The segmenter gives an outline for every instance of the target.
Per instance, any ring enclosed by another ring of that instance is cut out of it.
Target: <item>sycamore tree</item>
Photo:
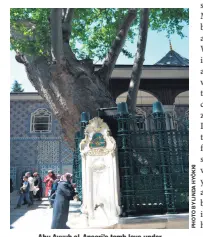
[[[13,93],[25,92],[24,91],[24,89],[23,89],[21,84],[17,82],[19,81],[15,80],[12,86],[11,91]]]
[[[115,101],[111,93],[109,86],[109,81],[119,55],[122,53],[127,57],[134,58],[127,98],[128,107],[131,112],[135,112],[137,94],[139,87],[146,46],[148,28],[157,31],[166,31],[168,36],[176,33],[183,37],[182,29],[189,21],[189,9],[113,9],[109,8],[95,9],[89,9],[55,8],[51,9],[29,8],[19,8],[10,10],[11,36],[10,41],[11,49],[16,51],[16,60],[24,65],[29,79],[37,91],[46,101],[61,124],[67,140],[72,144],[74,134],[77,129],[77,124],[81,112],[85,111],[94,116],[97,108],[116,106]],[[129,51],[125,44],[130,41],[132,44],[137,36],[137,45],[132,53]],[[97,61],[103,61],[103,65],[97,71],[94,66]]]

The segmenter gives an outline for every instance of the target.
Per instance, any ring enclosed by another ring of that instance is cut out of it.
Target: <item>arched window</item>
[[[39,109],[38,109],[34,112],[31,114],[31,118],[30,131],[32,133],[37,133],[41,132],[42,133],[51,132],[52,126],[52,118],[51,111],[50,113],[47,109],[43,109],[41,108]]]

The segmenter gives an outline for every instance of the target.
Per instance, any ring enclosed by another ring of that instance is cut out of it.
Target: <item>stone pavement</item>
[[[10,214],[10,228],[13,229],[13,228],[18,229],[33,229],[33,224],[34,222],[34,226],[38,226],[39,229],[50,229],[51,227],[52,214],[53,210],[52,208],[49,208],[49,203],[47,198],[43,198],[42,201],[35,201],[33,206],[32,206],[28,208],[27,205],[22,205],[20,209],[14,209],[17,203],[18,197],[17,193],[13,192],[11,195]],[[71,201],[70,208],[69,216],[69,220],[77,218],[80,214],[80,202]]]
[[[10,217],[10,228],[31,230],[34,226],[41,230],[46,230],[51,228],[52,213],[53,209],[50,209],[48,200],[44,197],[42,201],[35,201],[34,205],[28,208],[26,205],[22,206],[21,209],[13,209],[16,205],[18,197],[15,192],[11,194]],[[177,214],[153,215],[130,217],[124,218],[120,218],[119,223],[115,225],[107,227],[109,229],[189,229],[189,217],[188,212],[184,214]],[[70,205],[70,209],[68,221],[67,225],[73,229],[87,228],[86,225],[86,219],[80,215],[80,202],[71,201]],[[94,228],[99,228],[98,226]]]

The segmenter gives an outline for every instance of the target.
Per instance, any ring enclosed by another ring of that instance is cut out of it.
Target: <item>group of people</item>
[[[76,185],[72,183],[72,174],[68,173],[62,175],[55,175],[53,171],[49,169],[48,174],[43,181],[45,184],[45,197],[48,197],[50,203],[50,207],[53,207],[53,216],[52,220],[51,229],[70,229],[66,224],[68,220],[69,208],[69,204],[70,200],[74,200],[73,199],[76,194],[76,190],[75,192]],[[42,187],[42,179],[36,171],[32,177],[30,172],[26,172],[24,176],[23,175],[23,180],[22,185],[20,189],[20,194],[16,208],[20,208],[24,200],[24,204],[28,204],[29,208],[34,202],[34,198],[41,200],[43,192]]]
[[[42,180],[38,173],[37,172],[33,173],[33,177],[31,174],[31,172],[26,172],[22,179],[21,187],[20,188],[19,193],[20,195],[17,204],[18,205],[14,208],[16,209],[21,207],[21,205],[25,205],[28,204],[28,207],[34,204],[34,198],[38,199],[36,200],[41,200],[43,191],[42,186]]]

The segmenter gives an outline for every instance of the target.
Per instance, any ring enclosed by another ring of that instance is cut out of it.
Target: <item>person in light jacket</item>
[[[75,191],[74,186],[71,181],[72,175],[73,174],[67,173],[66,174],[62,176],[59,183],[57,188],[56,195],[53,207],[53,216],[52,220],[51,229],[70,229],[66,224],[68,220],[69,208],[69,203],[71,199],[72,201],[75,194]]]
[[[25,176],[29,177],[28,178],[29,186],[30,184],[29,195],[31,203],[32,205],[34,202],[34,196],[33,192],[35,187],[34,186],[34,181],[33,177],[32,177],[30,172],[26,172]]]
[[[30,185],[28,181],[28,177],[27,176],[23,176],[23,184],[21,188],[20,189],[20,196],[18,200],[17,207],[16,205],[15,209],[20,208],[22,203],[25,198],[28,204],[28,208],[31,204],[31,199],[30,201],[29,195]]]

